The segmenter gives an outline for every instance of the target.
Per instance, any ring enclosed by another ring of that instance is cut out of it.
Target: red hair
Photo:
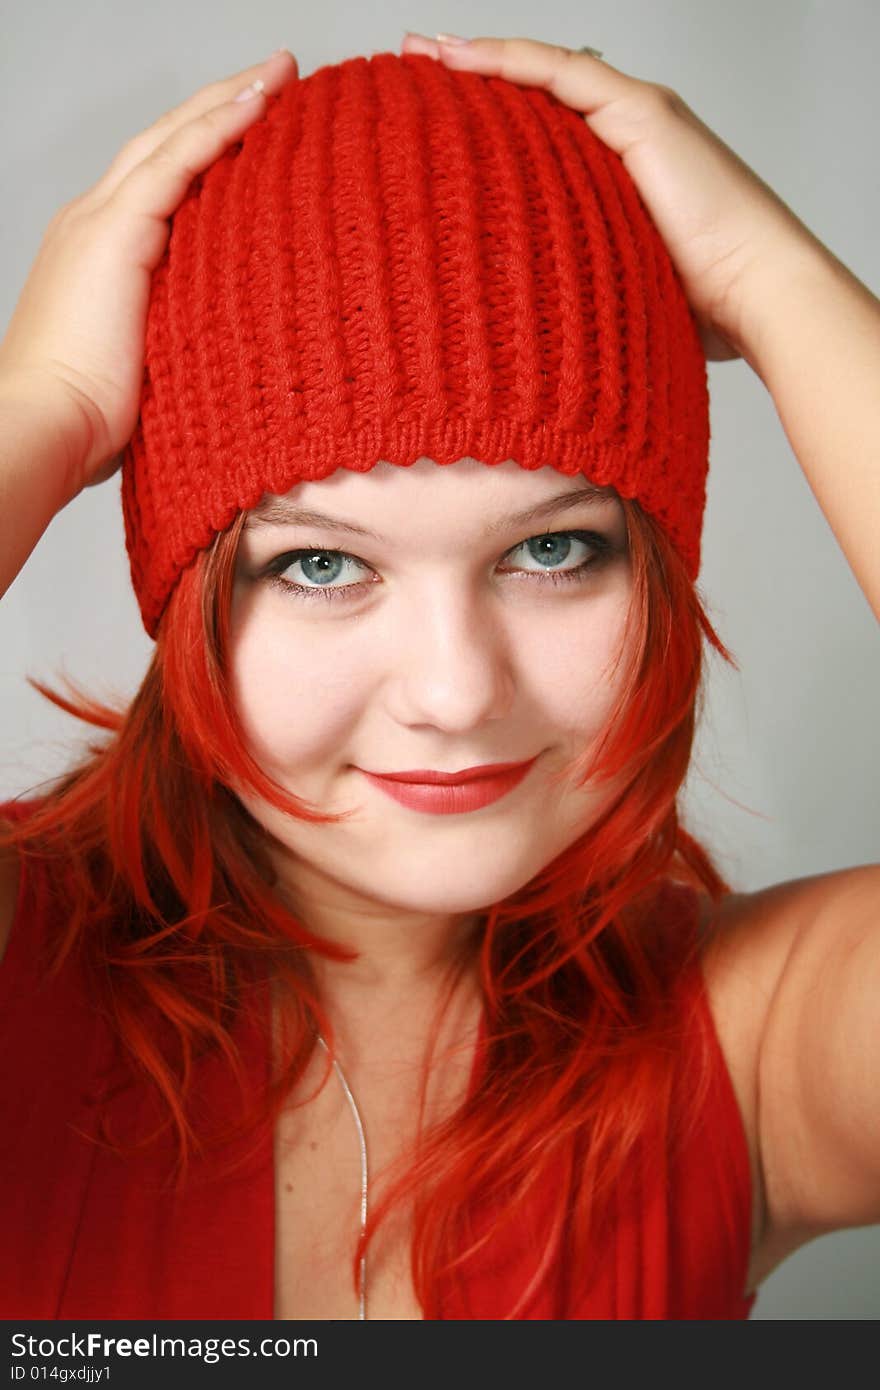
[[[628,652],[626,677],[600,743],[575,771],[581,779],[614,779],[622,789],[581,837],[520,890],[480,914],[480,930],[462,947],[442,1007],[468,965],[477,967],[485,1006],[484,1051],[477,1090],[443,1122],[421,1131],[418,1143],[385,1175],[389,1184],[369,1216],[367,1244],[391,1209],[412,1201],[412,1279],[426,1318],[438,1316],[441,1280],[462,1271],[486,1236],[473,1240],[467,1206],[503,1196],[502,1207],[519,1207],[551,1162],[577,1178],[574,1224],[561,1183],[536,1276],[507,1316],[518,1317],[538,1279],[564,1251],[574,1285],[588,1277],[592,1223],[646,1125],[668,1102],[681,1019],[676,1017],[674,982],[686,963],[655,928],[657,893],[669,879],[706,891],[716,904],[728,889],[707,852],[680,824],[676,798],[688,768],[702,690],[703,638],[736,667],[711,625],[681,559],[658,524],[634,501],[620,499],[627,519],[633,596],[619,658]],[[58,970],[72,948],[82,948],[127,1061],[163,1103],[161,1129],[176,1131],[177,1182],[184,1182],[190,1153],[272,1125],[313,1052],[316,1028],[333,1048],[333,1034],[308,962],[309,950],[344,959],[353,955],[311,934],[278,893],[266,833],[231,789],[244,787],[291,816],[322,823],[336,820],[292,797],[264,774],[248,753],[230,696],[226,663],[233,578],[244,513],[183,573],[162,619],[153,659],[128,707],[103,704],[76,690],[70,700],[29,677],[29,683],[53,703],[106,734],[15,826],[0,826],[0,839],[64,872],[66,920],[51,967]],[[231,1027],[270,983],[284,1004],[280,1068],[261,1096],[246,1097],[236,1124],[210,1136],[198,1132],[189,1113],[194,1063],[209,1050],[222,1053],[239,1083],[241,1059]],[[361,1245],[351,1259],[356,1286]]]

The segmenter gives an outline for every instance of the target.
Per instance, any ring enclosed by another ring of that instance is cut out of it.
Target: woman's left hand
[[[670,254],[695,317],[706,357],[718,361],[748,355],[771,295],[805,259],[831,255],[773,190],[702,122],[678,94],[670,88],[627,75],[597,57],[552,44],[521,38],[479,37],[459,45],[441,44],[418,35],[406,34],[401,50],[425,53],[458,70],[472,71],[543,89],[582,114],[593,132],[621,157]]]

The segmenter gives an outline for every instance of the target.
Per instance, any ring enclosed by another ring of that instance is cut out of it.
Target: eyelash
[[[282,578],[282,572],[300,559],[317,555],[336,556],[361,564],[365,563],[348,553],[315,545],[285,553],[274,560],[264,573],[271,586],[279,589],[288,596],[351,601],[352,591],[360,590],[371,581],[342,585],[335,587],[302,585]],[[548,532],[528,538],[514,547],[508,554],[515,552],[531,540],[563,538],[578,540],[592,547],[594,554],[573,569],[562,571],[522,571],[542,584],[547,583],[555,585],[586,581],[590,573],[609,558],[614,547],[607,537],[595,532],[579,531]]]

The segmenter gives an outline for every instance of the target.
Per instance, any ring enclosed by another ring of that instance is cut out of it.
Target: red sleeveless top
[[[213,1173],[206,1159],[195,1159],[182,1193],[167,1190],[167,1136],[137,1157],[120,1158],[89,1140],[112,1051],[110,1026],[89,997],[85,976],[75,958],[68,958],[57,977],[47,978],[40,960],[63,905],[51,897],[40,861],[24,856],[11,935],[0,975],[0,1319],[273,1319],[276,1212],[272,1139],[253,1148],[232,1175]],[[689,1032],[674,1092],[684,1107],[693,1099],[697,1049],[705,1043],[712,1061],[709,1084],[683,1147],[636,1152],[629,1175],[613,1196],[587,1287],[570,1288],[563,1259],[542,1280],[520,1317],[531,1319],[747,1319],[756,1295],[743,1296],[750,1253],[751,1187],[749,1159],[742,1121],[707,1003],[700,969],[695,965],[681,985]],[[542,1231],[540,1192],[530,1210],[488,1250],[481,1265],[443,1306],[446,1319],[503,1319],[531,1278]],[[115,1137],[137,1132],[147,1099],[132,1086],[103,1102]],[[269,1056],[261,1031],[242,1024],[238,1035],[249,1074],[257,1084],[268,1076]],[[215,1058],[202,1059],[195,1092],[208,1104],[222,1104],[230,1073]],[[670,885],[670,902],[695,916],[696,894]],[[0,804],[0,815],[16,820],[27,813],[27,802]]]

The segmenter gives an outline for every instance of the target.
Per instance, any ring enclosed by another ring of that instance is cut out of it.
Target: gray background
[[[122,143],[200,86],[288,46],[297,56],[302,74],[358,53],[398,49],[403,30],[527,36],[575,47],[590,43],[624,71],[671,86],[784,197],[806,223],[876,294],[880,288],[877,55],[880,50],[880,7],[871,0],[735,0],[614,0],[475,3],[385,0],[382,8],[327,0],[318,7],[264,0],[152,0],[149,5],[44,0],[37,6],[3,3],[0,324],[5,326],[52,211],[95,181]],[[876,725],[880,656],[876,623],[790,449],[770,397],[750,368],[739,362],[710,365],[713,442],[700,588],[713,623],[741,666],[739,675],[711,656],[706,708],[685,801],[691,829],[715,849],[726,877],[742,889],[877,860],[880,805]],[[88,733],[24,684],[25,673],[48,680],[63,671],[99,695],[135,692],[151,652],[130,587],[116,477],[107,486],[88,490],[56,518],[0,606],[0,799],[59,773]],[[880,1227],[834,1233],[801,1249],[762,1285],[753,1317],[874,1320],[880,1313]]]

